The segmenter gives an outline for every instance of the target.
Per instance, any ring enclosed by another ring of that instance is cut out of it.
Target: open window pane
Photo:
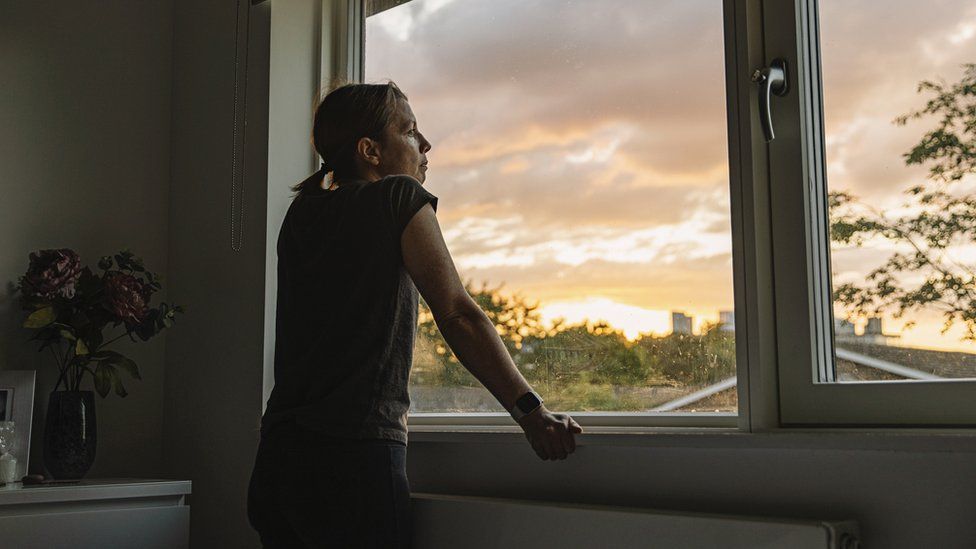
[[[969,0],[951,0],[922,4],[913,1],[880,3],[821,0],[819,13],[827,175],[831,226],[831,266],[834,296],[835,382],[976,378],[976,127],[976,68],[964,64],[976,62],[976,4]]]
[[[931,220],[919,206],[898,209],[898,200],[914,198],[902,191],[913,182],[926,183],[927,165],[919,174],[911,164],[904,173],[902,152],[925,134],[899,134],[913,125],[934,123],[924,118],[901,126],[890,122],[913,107],[917,80],[931,77],[915,73],[927,58],[937,70],[938,51],[931,44],[952,45],[943,31],[946,20],[929,13],[949,4],[934,4],[922,11],[908,9],[908,4],[885,4],[885,12],[855,4],[808,1],[776,2],[762,4],[763,49],[769,57],[785,56],[790,70],[791,91],[772,102],[778,134],[767,146],[775,306],[779,422],[783,425],[860,426],[970,426],[976,423],[973,374],[945,375],[945,365],[955,360],[965,368],[971,354],[965,349],[920,349],[906,338],[883,338],[902,326],[890,324],[891,309],[868,311],[882,316],[881,335],[876,321],[867,335],[834,330],[830,312],[842,320],[851,303],[832,299],[846,282],[861,286],[882,279],[869,274],[900,250],[891,241],[897,230],[865,238],[859,248],[837,238],[880,228],[879,219],[865,219],[872,210],[901,216],[894,220]],[[890,278],[884,295],[897,291],[898,284],[917,282],[919,273],[908,270]],[[867,211],[845,226],[843,209],[856,206]],[[837,196],[841,189],[859,197],[857,204]],[[894,267],[912,267],[912,263],[893,263]]]
[[[421,130],[433,144],[426,187],[441,198],[438,217],[461,274],[474,296],[494,321],[520,369],[554,409],[570,411],[635,412],[736,412],[735,363],[722,3],[716,0],[639,2],[418,0],[366,3],[365,81],[394,80],[409,96]],[[428,313],[422,312],[410,386],[413,412],[502,412],[490,394],[453,358]]]

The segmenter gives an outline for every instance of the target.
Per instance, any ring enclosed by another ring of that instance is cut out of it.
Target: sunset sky
[[[366,78],[371,82],[393,79],[408,95],[422,131],[433,144],[426,187],[440,198],[438,217],[462,277],[497,284],[542,303],[545,318],[606,319],[633,338],[639,332],[670,332],[670,310],[683,311],[701,320],[717,320],[718,311],[733,308],[722,16],[721,1],[415,0],[366,20]],[[876,4],[823,0],[821,19],[830,189],[847,189],[883,208],[898,204],[902,188],[924,181],[925,168],[905,168],[901,156],[932,123],[918,122],[901,128],[890,121],[924,101],[915,91],[918,80],[929,78],[959,79],[963,62],[976,62],[976,4],[972,2],[887,2],[882,13]],[[888,255],[883,248],[834,251],[834,271],[838,282],[861,276]],[[902,345],[976,349],[958,342],[958,333],[938,337],[939,322],[922,316],[919,327],[903,333]],[[887,323],[886,330],[897,333],[901,324]]]

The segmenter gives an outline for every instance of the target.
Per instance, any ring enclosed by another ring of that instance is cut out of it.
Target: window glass
[[[976,68],[966,63],[976,63],[976,4],[970,0],[929,2],[899,1],[879,3],[820,0],[820,29],[831,244],[831,267],[834,293],[836,382],[976,377],[976,245],[976,176]]]
[[[365,71],[367,82],[395,81],[409,97],[421,130],[433,144],[426,187],[440,198],[438,219],[467,288],[493,321],[518,366],[553,409],[572,411],[641,412],[737,412],[722,7],[718,0],[624,1],[417,0],[408,2],[374,0],[366,4]],[[502,412],[495,400],[453,357],[426,308],[422,308],[410,385],[413,412]]]

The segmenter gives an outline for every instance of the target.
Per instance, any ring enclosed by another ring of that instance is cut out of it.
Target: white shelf
[[[24,486],[18,482],[0,487],[0,515],[4,506],[27,504],[62,503],[96,500],[122,500],[134,498],[161,498],[182,497],[191,493],[191,481],[144,479],[84,479],[75,484],[43,485],[32,485]]]
[[[43,485],[26,485],[14,482],[0,488],[0,546],[21,549],[55,549],[59,548],[90,549],[110,547],[114,549],[183,549],[188,547],[190,509],[184,498],[191,493],[191,482],[186,480],[130,479],[108,479],[86,479],[73,484]]]

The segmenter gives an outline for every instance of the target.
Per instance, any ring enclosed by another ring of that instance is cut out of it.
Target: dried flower
[[[42,250],[30,253],[29,258],[30,263],[28,270],[23,279],[23,288],[26,294],[32,297],[49,300],[59,297],[70,299],[75,296],[75,285],[83,272],[80,257],[71,248]]]
[[[31,252],[28,272],[20,277],[18,288],[24,310],[29,312],[22,326],[36,331],[30,339],[41,343],[38,351],[50,348],[60,370],[55,390],[63,386],[70,391],[79,391],[84,378],[90,375],[96,391],[104,398],[112,389],[120,398],[127,395],[121,376],[124,372],[136,379],[141,379],[138,367],[131,359],[106,347],[126,335],[133,341],[147,341],[165,329],[173,326],[176,314],[183,313],[183,307],[162,302],[155,308],[148,307],[152,295],[162,289],[158,275],[146,269],[141,259],[128,250],[100,258],[98,266],[103,272],[101,276],[94,275],[89,267],[81,267],[79,255],[69,249],[53,249]],[[107,337],[103,333],[107,326],[116,327],[124,322],[124,333]]]
[[[141,280],[129,274],[118,272],[110,272],[105,279],[105,308],[111,312],[117,319],[124,322],[128,325],[132,325],[140,323],[144,320],[148,311],[148,302],[151,291]]]

